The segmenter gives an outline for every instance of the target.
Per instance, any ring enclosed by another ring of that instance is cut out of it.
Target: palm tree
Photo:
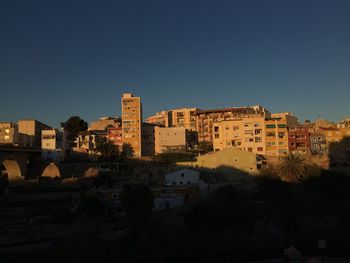
[[[297,154],[289,153],[289,154],[283,157],[282,158],[281,162],[280,162],[278,171],[280,176],[281,176],[282,180],[289,182],[298,183],[303,182],[302,178],[305,173],[305,169],[306,163],[305,163],[303,158]]]

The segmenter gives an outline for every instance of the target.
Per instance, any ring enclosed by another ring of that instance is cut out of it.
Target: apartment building
[[[288,143],[288,131],[287,127],[286,120],[282,118],[270,118],[272,119],[267,119],[265,122],[265,130],[266,138],[265,136],[266,146],[266,155],[277,156],[287,154],[289,150]]]
[[[172,112],[170,111],[161,111],[159,112],[158,112],[154,115],[149,117],[146,119],[146,123],[153,124],[164,127],[171,127],[172,125]]]
[[[110,117],[101,117],[99,120],[91,122],[89,129],[90,130],[94,131],[95,130],[101,130],[99,131],[107,130],[107,128],[112,127],[120,127],[121,125],[121,120],[120,118]]]
[[[170,111],[172,116],[171,118],[172,122],[171,123],[171,127],[175,127],[189,129],[187,130],[195,131],[196,129],[196,114],[197,108],[180,108],[178,109],[174,109]]]
[[[238,118],[230,120],[226,120],[218,122],[214,122],[213,129],[214,138],[213,139],[213,145],[214,151],[220,151],[226,148],[232,147],[237,149],[256,153],[261,154],[265,154],[266,149],[265,142],[265,117],[258,115],[245,115],[245,116]]]
[[[132,93],[124,93],[122,97],[122,138],[123,144],[129,144],[133,151],[135,157],[140,157],[141,155],[142,148],[141,139],[142,112],[141,97],[134,97]]]
[[[311,152],[312,154],[316,154],[323,155],[327,153],[327,144],[326,139],[324,135],[320,133],[312,133],[310,134]]]
[[[197,110],[196,115],[196,123],[199,141],[206,141],[212,144],[214,139],[213,133],[213,129],[214,123],[227,120],[235,119],[243,116],[244,115],[250,115],[257,114],[266,117],[270,117],[270,113],[266,109],[261,106],[250,106],[248,107],[225,108],[223,109],[201,110]]]
[[[193,148],[197,143],[197,136],[196,132],[183,128],[169,127],[170,128],[156,126],[154,129],[155,147],[155,153],[161,153],[167,151],[178,151],[185,150],[189,148]]]
[[[105,131],[82,131],[81,133],[80,131],[75,141],[75,146],[73,149],[73,151],[90,154],[95,154],[95,150],[96,146],[99,142],[103,141],[103,139],[107,137],[107,132]]]
[[[20,145],[27,147],[32,147],[41,148],[41,134],[43,130],[49,130],[53,128],[49,126],[40,122],[40,121],[33,119],[27,119],[25,120],[19,120],[18,123],[19,141]]]
[[[327,143],[338,142],[342,140],[347,137],[350,137],[350,128],[345,128],[327,127],[323,127],[318,129],[319,133],[323,134],[325,136]]]
[[[147,118],[146,121],[147,123],[154,124],[165,127],[173,127],[184,128],[192,131],[196,130],[196,114],[197,108],[180,108],[176,109],[173,109],[165,111],[158,112],[154,115]]]
[[[10,122],[0,122],[0,144],[17,145],[18,145],[19,141],[18,125],[14,123]]]
[[[41,143],[42,153],[42,158],[45,159],[59,160],[63,160],[65,156],[67,147],[66,146],[67,144],[66,137],[67,139],[66,132],[57,130],[58,129],[52,129],[50,130],[43,130],[42,133]]]
[[[311,152],[311,146],[310,135],[308,127],[300,126],[290,126],[288,129],[288,135],[289,151],[294,153],[303,154],[310,154]]]

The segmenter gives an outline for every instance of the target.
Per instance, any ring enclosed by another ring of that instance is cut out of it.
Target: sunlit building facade
[[[241,150],[252,152],[260,154],[265,154],[266,149],[265,142],[265,117],[257,115],[247,115],[243,117],[230,120],[226,120],[214,123],[213,128],[213,132],[214,136],[213,141],[213,145],[214,151],[219,151],[231,147]]]
[[[133,153],[135,157],[140,157],[142,149],[141,138],[142,113],[142,106],[140,97],[134,97],[132,93],[124,93],[122,97],[122,102],[121,100],[122,108],[122,138],[123,144],[128,144],[132,149]]]
[[[236,119],[241,117],[245,115],[252,115],[257,114],[266,117],[270,117],[270,113],[263,107],[258,105],[259,106],[240,107],[219,109],[207,110],[196,110],[196,123],[198,135],[198,141],[206,141],[212,144],[214,139],[213,132],[213,127],[215,123],[222,121]]]

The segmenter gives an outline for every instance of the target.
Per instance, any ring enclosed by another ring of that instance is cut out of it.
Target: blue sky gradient
[[[210,108],[261,104],[273,112],[292,111],[301,119],[327,118],[335,121],[350,116],[350,0],[301,0],[289,1],[271,0],[213,1],[178,0],[174,1],[162,0],[91,1],[86,0],[48,1],[4,0],[0,2],[0,87],[1,91],[0,120],[15,121],[21,118],[36,118],[55,127],[72,115],[78,115],[89,121],[105,116],[120,115],[120,97],[123,92],[131,91],[142,98],[145,118],[157,111],[174,107],[191,106]]]

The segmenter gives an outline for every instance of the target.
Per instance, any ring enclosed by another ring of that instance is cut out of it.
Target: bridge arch
[[[86,177],[97,177],[99,175],[99,171],[96,166],[91,166],[89,167],[84,171],[83,176]]]
[[[44,168],[44,169],[41,174],[41,177],[48,177],[50,178],[61,177],[61,173],[60,170],[56,164],[57,163],[51,162]]]
[[[2,161],[0,170],[3,175],[7,176],[10,181],[13,180],[18,180],[23,179],[21,169],[19,164],[16,160],[10,159],[6,159]]]

